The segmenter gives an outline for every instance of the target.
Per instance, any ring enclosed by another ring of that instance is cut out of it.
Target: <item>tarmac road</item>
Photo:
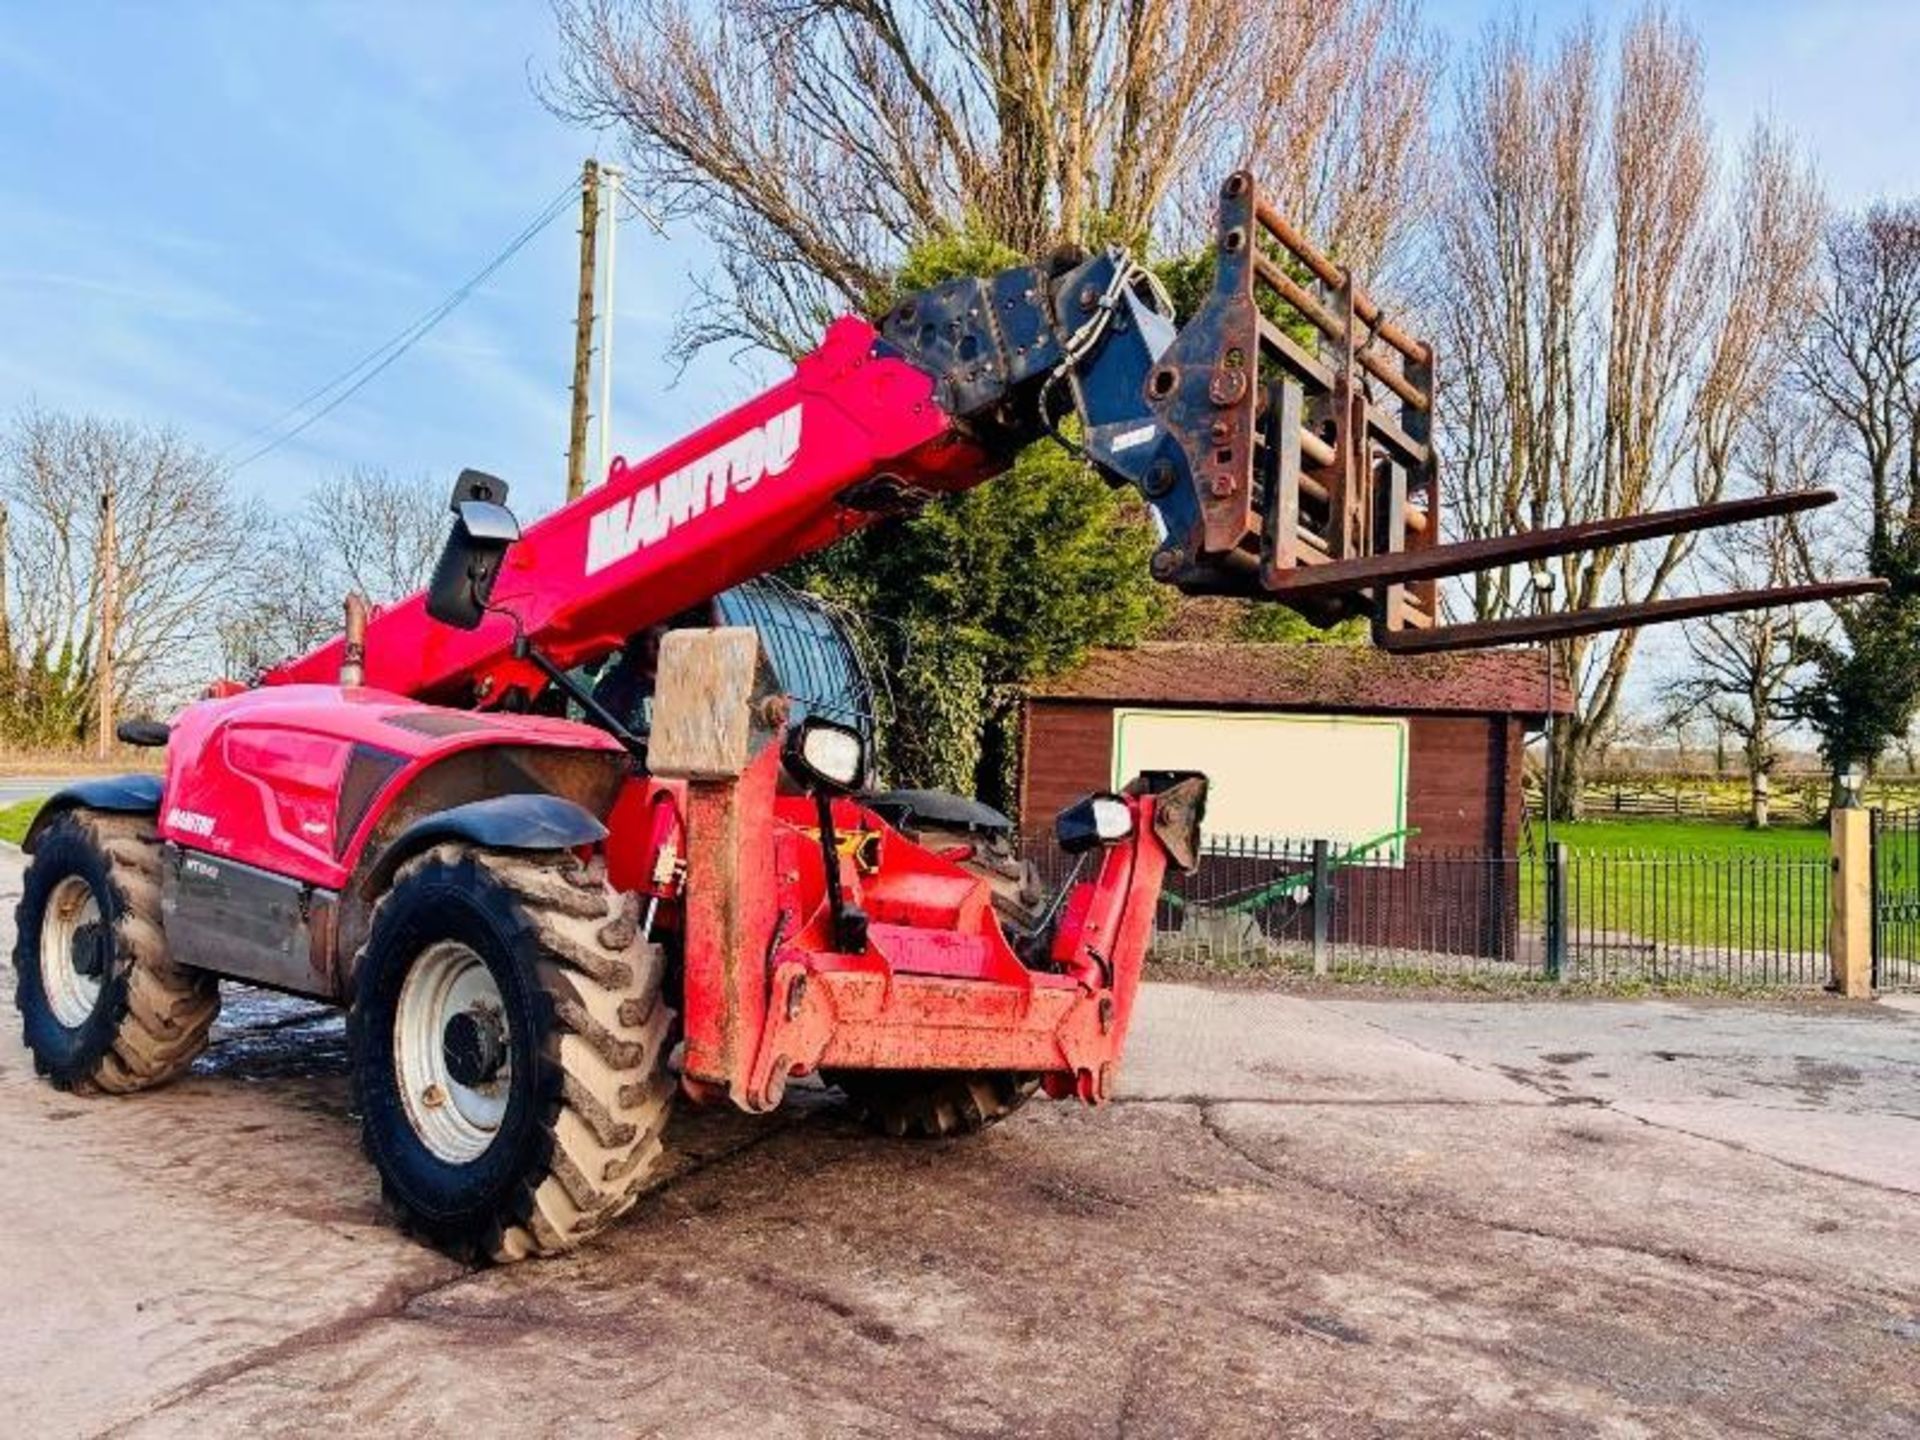
[[[77,776],[0,776],[0,809],[22,801],[46,796],[76,781]]]
[[[1328,999],[1186,986],[1145,990],[1123,1101],[1099,1112],[1042,1102],[976,1140],[921,1147],[866,1138],[814,1091],[770,1121],[695,1111],[675,1122],[675,1176],[604,1240],[562,1261],[469,1273],[387,1227],[347,1112],[340,1025],[316,1007],[237,991],[198,1074],[167,1091],[127,1100],[75,1100],[37,1083],[9,1018],[0,1039],[0,1428],[23,1435],[742,1435],[1910,1435],[1920,1430],[1920,1013],[1881,1006]],[[19,863],[0,857],[0,901],[10,913]]]

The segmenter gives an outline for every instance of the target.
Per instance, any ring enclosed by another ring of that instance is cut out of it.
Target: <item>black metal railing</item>
[[[1831,863],[1825,854],[1579,850],[1556,846],[1564,893],[1564,976],[1591,982],[1811,987],[1825,985],[1831,973],[1827,952]]]
[[[1158,904],[1153,955],[1157,961],[1230,970],[1255,968],[1327,975],[1466,976],[1607,984],[1818,987],[1830,975],[1826,949],[1830,866],[1824,854],[1696,853],[1569,849],[1563,842],[1527,855],[1417,848],[1398,856],[1338,844],[1211,838],[1194,875],[1170,875]],[[1066,874],[1065,858],[1041,845],[1032,856],[1049,885]],[[1920,958],[1920,905],[1915,906],[1910,954]]]
[[[1876,990],[1920,990],[1920,808],[1890,808],[1871,811],[1871,866],[1873,928],[1872,951],[1873,968],[1872,983]]]

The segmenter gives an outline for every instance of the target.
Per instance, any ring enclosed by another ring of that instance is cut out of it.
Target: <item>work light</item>
[[[855,730],[812,716],[802,720],[789,735],[785,756],[788,767],[802,783],[839,792],[850,791],[858,786],[865,773],[865,751],[862,737]]]

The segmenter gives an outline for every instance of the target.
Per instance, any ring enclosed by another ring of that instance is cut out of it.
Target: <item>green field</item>
[[[1600,851],[1663,855],[1736,854],[1741,855],[1824,856],[1829,839],[1825,827],[1799,826],[1775,826],[1765,830],[1751,830],[1735,825],[1711,822],[1636,820],[1590,821],[1554,824],[1553,838],[1577,851]],[[1545,829],[1537,818],[1530,823],[1530,840],[1536,844],[1544,842]]]
[[[34,816],[43,802],[37,798],[18,802],[0,809],[0,839],[11,844],[19,844]]]
[[[1827,865],[1828,841],[1824,828],[1783,826],[1760,831],[1707,822],[1605,821],[1556,824],[1552,834],[1570,850],[1567,876],[1570,943],[1577,949],[1638,940],[1724,951],[1816,951],[1822,946],[1828,906]],[[1544,867],[1535,855],[1522,862],[1522,917],[1541,922],[1545,909]],[[1537,845],[1544,833],[1536,823],[1532,836]]]

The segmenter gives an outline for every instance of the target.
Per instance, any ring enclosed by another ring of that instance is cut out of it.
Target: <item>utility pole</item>
[[[114,691],[113,644],[117,625],[118,587],[117,547],[115,535],[115,495],[110,483],[101,495],[100,567],[100,615],[96,676],[98,688],[98,720],[97,753],[103,758],[109,755],[114,735]]]
[[[601,399],[599,419],[599,466],[603,477],[611,463],[611,393],[613,366],[615,251],[618,226],[618,203],[623,172],[615,166],[605,166],[600,170],[607,183],[607,230],[604,304],[602,314],[601,375]]]
[[[583,495],[586,483],[586,448],[588,417],[588,393],[591,370],[599,200],[599,165],[590,158],[584,164],[582,178],[579,279],[566,498],[570,501]]]

